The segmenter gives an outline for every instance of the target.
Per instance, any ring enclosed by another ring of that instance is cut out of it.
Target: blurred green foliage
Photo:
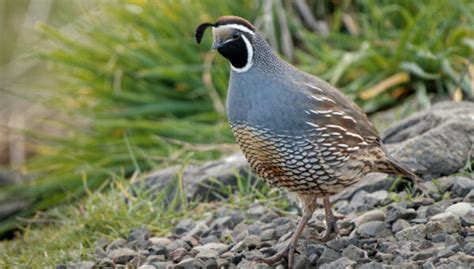
[[[30,135],[40,141],[39,155],[29,162],[27,169],[37,180],[0,191],[0,200],[23,199],[31,202],[31,208],[12,217],[0,224],[0,233],[13,227],[15,217],[42,210],[83,194],[86,187],[92,189],[108,184],[108,180],[117,175],[126,177],[135,172],[141,172],[178,162],[218,158],[223,151],[222,143],[233,143],[223,112],[229,66],[221,57],[215,57],[209,50],[211,40],[207,34],[203,45],[197,46],[192,38],[195,26],[204,21],[213,21],[221,15],[230,14],[241,16],[253,21],[262,17],[262,1],[257,1],[123,0],[103,2],[98,10],[85,15],[74,27],[74,34],[70,35],[43,24],[39,28],[49,42],[42,57],[54,67],[59,86],[52,91],[47,104],[61,113],[67,113],[66,120],[46,123],[61,129],[61,136],[34,133]],[[473,98],[472,80],[468,72],[474,47],[474,4],[467,0],[447,1],[406,1],[366,0],[357,2],[345,1],[337,5],[328,0],[315,14],[329,26],[329,34],[325,37],[308,30],[293,8],[275,5],[275,9],[283,9],[295,46],[294,61],[300,68],[323,77],[343,90],[357,101],[369,112],[395,104],[403,97],[414,93],[421,104],[429,104],[431,94],[450,96],[461,93],[466,98]],[[266,14],[274,17],[274,37],[280,41],[279,10]]]

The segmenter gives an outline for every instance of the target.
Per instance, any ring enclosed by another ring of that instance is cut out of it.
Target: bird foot
[[[322,242],[327,242],[339,236],[339,230],[337,224],[337,219],[341,219],[341,217],[329,216],[328,220],[327,221],[326,229],[323,235],[321,236],[312,236],[308,239]]]
[[[267,258],[260,257],[256,257],[252,259],[252,261],[257,262],[265,263],[269,265],[275,265],[281,262],[286,258],[288,259],[288,268],[291,269],[293,268],[295,251],[296,251],[296,247],[290,240],[290,243],[283,250],[272,256]]]

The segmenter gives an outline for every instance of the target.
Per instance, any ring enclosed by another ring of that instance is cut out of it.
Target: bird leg
[[[306,225],[312,216],[314,209],[308,208],[310,207],[305,207],[304,213],[297,227],[288,244],[285,249],[278,253],[270,257],[266,258],[258,257],[253,259],[253,261],[267,263],[265,264],[273,265],[280,262],[283,258],[288,257],[288,269],[292,269],[294,264],[294,256],[296,249],[298,241],[302,234]]]
[[[330,240],[333,233],[337,236],[339,233],[337,225],[337,219],[334,215],[332,211],[329,195],[325,195],[323,199],[324,209],[325,211],[326,229],[323,235],[321,236],[314,236],[310,237],[310,239],[322,242],[326,242]]]

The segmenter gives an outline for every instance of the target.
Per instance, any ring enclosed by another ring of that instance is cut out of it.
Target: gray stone
[[[412,168],[416,172],[423,174],[428,177],[435,178],[444,175],[449,175],[458,171],[465,166],[466,162],[469,158],[474,159],[474,152],[471,151],[471,147],[474,143],[474,122],[472,119],[474,116],[474,104],[470,102],[441,102],[432,106],[429,110],[421,112],[397,124],[386,131],[383,137],[383,141],[395,157]]]
[[[189,253],[188,250],[182,247],[179,247],[172,251],[170,251],[169,258],[171,260],[175,263],[177,263],[183,260],[188,254]]]
[[[186,258],[174,266],[175,269],[182,269],[199,268],[204,268],[204,264],[202,260],[198,258]]]
[[[180,236],[186,233],[195,227],[195,222],[191,219],[183,219],[179,221],[179,223],[175,226],[174,230],[174,234],[178,236]]]
[[[90,261],[82,261],[80,262],[74,263],[67,267],[67,268],[82,269],[90,269],[94,268],[95,264],[94,262]]]
[[[466,195],[465,196],[463,200],[465,202],[474,203],[474,189],[473,189]]]
[[[255,249],[260,247],[261,241],[259,237],[255,235],[251,235],[249,236],[232,247],[231,251],[236,252],[240,252],[244,250],[250,250]]]
[[[387,204],[390,200],[389,199],[389,195],[387,191],[385,190],[380,190],[370,193],[367,194],[364,200],[369,206],[370,207],[374,207],[379,205],[383,205]]]
[[[164,237],[152,237],[148,239],[150,245],[156,245],[165,246],[165,247],[169,245],[169,244],[173,241],[169,239]]]
[[[436,253],[437,252],[436,249],[428,249],[417,252],[413,255],[411,259],[415,261],[425,260],[429,258],[434,256]]]
[[[470,226],[474,225],[474,210],[472,210],[466,214],[465,215],[461,217],[461,221],[463,226]]]
[[[120,238],[113,241],[107,246],[106,251],[108,253],[112,251],[113,250],[124,247],[127,242],[125,239]]]
[[[273,212],[268,212],[270,213],[267,213],[260,218],[259,221],[263,223],[269,223],[274,222],[272,221],[276,219],[280,217],[275,213]]]
[[[324,248],[319,258],[317,263],[318,265],[319,266],[335,261],[341,257],[341,254],[338,252],[330,248],[324,247]]]
[[[373,210],[366,212],[352,220],[352,221],[356,226],[357,227],[361,225],[362,224],[372,221],[383,221],[385,218],[385,214],[382,210],[378,209],[374,209],[376,210]]]
[[[426,236],[425,225],[421,224],[417,224],[419,225],[413,225],[415,226],[405,228],[395,234],[395,237],[400,241],[411,241],[420,242],[424,240]]]
[[[458,202],[446,208],[445,212],[450,212],[454,215],[460,217],[464,216],[472,210],[472,207],[470,203],[462,202]]]
[[[380,263],[373,261],[372,262],[364,264],[363,264],[357,268],[361,269],[384,269],[384,265]]]
[[[459,176],[455,176],[455,181],[453,185],[451,190],[453,194],[459,197],[463,197],[467,195],[473,188],[474,190],[474,180],[470,178],[466,177]]]
[[[355,261],[363,260],[364,259],[368,258],[367,252],[351,244],[346,248],[343,250],[342,254],[343,256]]]
[[[407,209],[400,206],[398,205],[392,204],[388,206],[386,216],[386,220],[388,223],[392,223],[398,219],[403,219],[407,220],[416,218],[417,214],[415,210],[411,208]]]
[[[166,262],[153,262],[152,265],[155,269],[167,269],[172,268],[172,263],[168,261]]]
[[[145,265],[141,265],[141,266],[137,268],[139,269],[156,269],[155,266],[154,266],[150,264],[146,264]]]
[[[221,243],[210,243],[203,245],[194,247],[194,251],[195,250],[199,252],[209,250],[213,250],[219,253],[223,253],[227,250],[229,246],[227,244]]]
[[[428,239],[432,239],[433,235],[438,234],[442,232],[450,233],[454,233],[459,231],[461,227],[461,222],[459,218],[448,211],[447,213],[443,213],[433,216],[430,220],[426,225],[426,232]]]
[[[324,264],[319,268],[324,269],[350,269],[355,268],[356,264],[357,264],[355,261],[351,260],[346,257],[342,257],[332,262]]]
[[[127,248],[119,248],[110,252],[108,255],[112,260],[115,264],[125,264],[131,260],[136,256],[139,255],[134,250]]]
[[[219,243],[220,241],[218,237],[214,235],[210,235],[200,239],[200,243],[203,245],[210,243]]]
[[[263,241],[273,240],[277,239],[275,230],[273,229],[268,229],[266,230],[265,230],[261,233],[260,238]]]
[[[295,255],[294,260],[294,268],[309,268],[311,266],[311,262],[310,262],[309,258],[304,255]]]
[[[392,232],[395,233],[396,233],[406,228],[410,227],[410,225],[406,220],[402,219],[397,219],[392,225]]]
[[[135,228],[130,231],[128,238],[128,242],[137,241],[145,241],[149,240],[150,236],[150,233],[148,229],[143,227],[141,228]]]
[[[151,255],[146,258],[146,263],[148,263],[161,262],[166,260],[166,257],[163,255]]]
[[[469,255],[473,255],[474,257],[474,242],[469,242],[465,244],[463,248],[464,252]]]
[[[168,251],[171,252],[179,248],[184,248],[188,250],[192,248],[191,247],[185,240],[179,239],[177,239],[173,241],[167,246]]]
[[[153,245],[149,247],[148,248],[148,254],[151,255],[161,255],[165,257],[169,256],[168,255],[168,250],[165,246],[157,245]]]
[[[246,212],[248,217],[253,218],[259,218],[263,216],[267,211],[265,207],[259,204],[258,204],[251,206]]]
[[[387,228],[385,223],[382,221],[371,221],[366,223],[365,223],[358,227],[357,226],[356,232],[363,238],[367,238],[374,237],[378,238],[386,236],[388,236],[390,233]]]

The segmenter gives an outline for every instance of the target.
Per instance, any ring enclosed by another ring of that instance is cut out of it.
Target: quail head
[[[278,262],[284,257],[288,257],[289,268],[293,267],[293,258],[297,242],[317,206],[317,198],[323,198],[327,228],[323,235],[313,238],[322,241],[327,241],[338,232],[335,218],[332,212],[329,197],[356,183],[368,172],[381,172],[400,175],[410,178],[417,183],[420,179],[405,166],[390,156],[382,144],[379,135],[362,110],[353,102],[334,87],[317,77],[300,70],[278,57],[263,37],[250,22],[242,18],[233,16],[223,16],[214,23],[204,23],[198,26],[195,33],[196,42],[200,43],[206,28],[212,27],[213,41],[212,48],[216,50],[230,62],[231,71],[228,89],[227,114],[231,128],[240,147],[253,170],[271,186],[284,188],[291,192],[296,193],[303,205],[303,215],[285,250],[271,257],[257,260],[272,264]]]

